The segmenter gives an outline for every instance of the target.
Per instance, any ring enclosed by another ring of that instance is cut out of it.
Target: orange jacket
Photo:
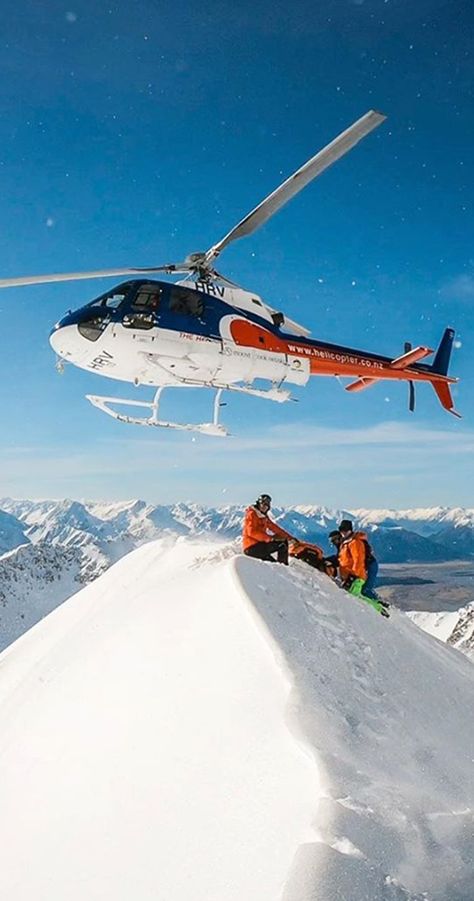
[[[262,513],[255,506],[251,506],[246,509],[243,530],[243,548],[244,550],[259,542],[268,542],[272,540],[274,536],[285,538],[291,537],[288,533],[270,519],[267,515]]]
[[[355,532],[348,538],[342,542],[339,549],[338,558],[341,578],[345,579],[350,575],[366,580],[367,579],[366,558],[366,546],[363,539],[367,540],[364,532]]]
[[[289,548],[289,552],[290,556],[297,558],[303,554],[305,550],[309,550],[313,552],[316,556],[322,559],[324,555],[322,549],[318,546],[314,544],[309,543],[305,541],[301,541],[297,539],[293,539],[290,543]]]

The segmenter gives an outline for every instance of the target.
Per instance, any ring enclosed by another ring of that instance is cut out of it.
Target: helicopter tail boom
[[[450,384],[456,383],[457,379],[449,377],[448,371],[455,333],[452,328],[446,328],[439,345],[432,365],[423,367],[424,371],[420,378],[430,382],[443,408],[454,415],[460,418],[460,414],[455,410],[450,388]],[[408,369],[409,393],[409,408],[412,412],[415,408],[414,381],[415,373],[410,368],[419,361],[434,352],[429,348],[421,346],[414,348],[408,341],[405,345],[404,354],[389,363],[388,369],[403,371]],[[362,391],[374,385],[383,378],[388,377],[386,373],[380,377],[368,376],[361,376],[353,382],[345,386],[345,390],[352,393]]]

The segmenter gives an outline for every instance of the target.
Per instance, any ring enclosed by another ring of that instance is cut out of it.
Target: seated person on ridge
[[[288,555],[289,551],[288,542],[292,539],[291,535],[271,520],[268,515],[271,505],[271,497],[266,494],[261,494],[254,505],[248,507],[245,514],[243,533],[243,550],[246,555],[269,562],[278,562],[288,565]],[[277,554],[277,559],[274,558],[273,554]]]
[[[289,552],[291,557],[301,560],[321,572],[332,575],[327,569],[326,563],[326,559],[322,550],[318,545],[294,538],[289,541]]]
[[[352,583],[362,579],[363,583],[360,587],[360,593],[364,596],[377,601],[378,597],[374,589],[376,576],[378,571],[378,564],[368,540],[365,532],[359,531],[354,533],[352,522],[344,519],[339,526],[339,532],[341,536],[341,541],[339,545],[338,559],[343,587],[351,588]]]

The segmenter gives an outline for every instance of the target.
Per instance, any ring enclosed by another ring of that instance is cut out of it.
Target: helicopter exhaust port
[[[283,313],[278,311],[279,312],[273,312],[271,313],[271,317],[275,326],[279,327],[283,325],[285,322],[285,317]]]

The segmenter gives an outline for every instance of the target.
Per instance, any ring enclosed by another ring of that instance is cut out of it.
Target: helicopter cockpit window
[[[132,310],[151,312],[156,311],[159,306],[161,298],[161,289],[155,285],[144,285],[139,290],[132,304]]]
[[[109,310],[115,310],[119,308],[129,292],[130,288],[130,284],[127,284],[114,289],[106,294],[102,295],[88,305],[91,307],[96,307],[105,308]]]
[[[200,318],[204,312],[204,303],[202,297],[198,292],[189,290],[179,286],[175,286],[171,289],[169,307],[171,311],[178,314]]]
[[[116,293],[118,294],[113,294],[109,296],[104,300],[103,305],[109,309],[117,309],[121,304],[125,298],[125,294],[121,293]]]
[[[109,322],[109,317],[105,311],[96,310],[94,313],[91,309],[89,317],[78,323],[78,330],[81,335],[88,340],[93,341],[97,341],[100,336],[105,329]]]

